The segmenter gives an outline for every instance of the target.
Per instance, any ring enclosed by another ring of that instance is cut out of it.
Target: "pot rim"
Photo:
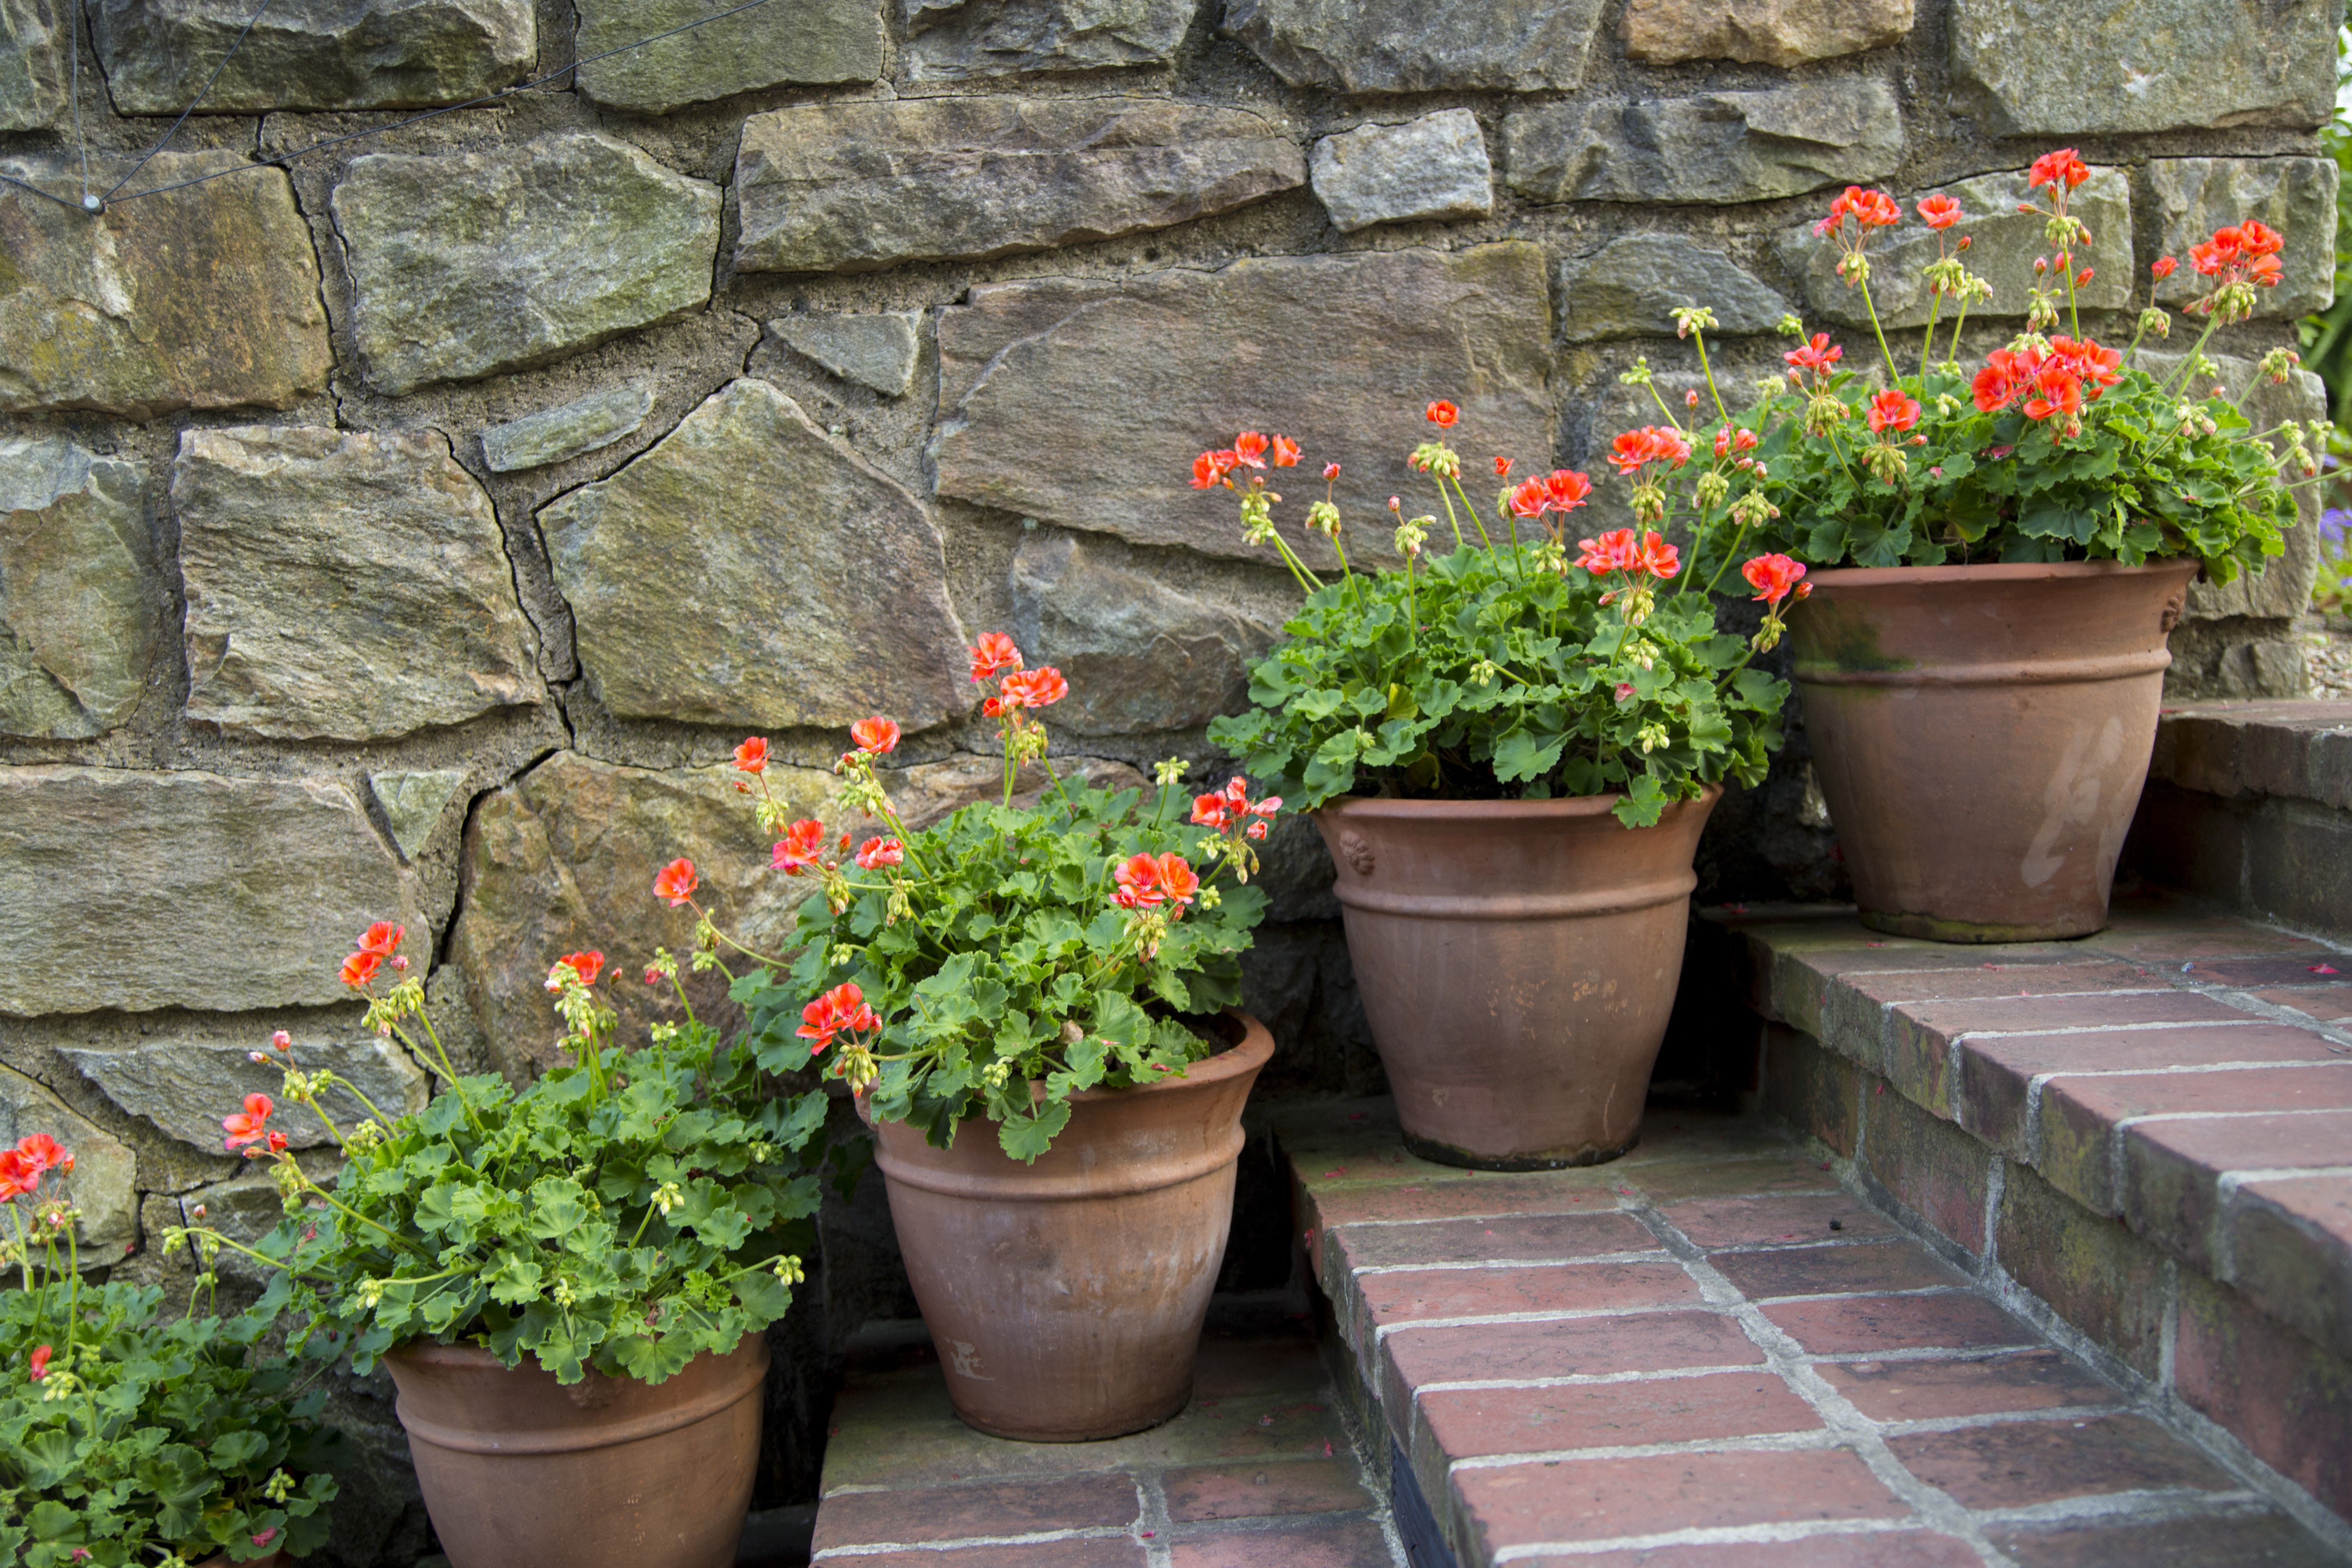
[[[1210,1057],[1188,1065],[1181,1074],[1123,1089],[1095,1089],[1079,1091],[1066,1098],[1072,1105],[1114,1101],[1122,1102],[1164,1091],[1177,1091],[1219,1082],[1244,1073],[1258,1071],[1271,1059],[1276,1044],[1269,1029],[1254,1016],[1237,1007],[1228,1007],[1220,1016],[1237,1023],[1242,1031],[1241,1039]],[[853,1105],[861,1121],[871,1129],[879,1125],[872,1115],[870,1094],[862,1091],[853,1094]]]
[[[1577,819],[1607,815],[1622,797],[1622,792],[1549,800],[1484,800],[1407,799],[1350,795],[1333,798],[1308,815],[1314,816],[1391,817],[1411,819],[1447,818],[1459,820]],[[1698,799],[1674,802],[1665,809],[1710,804],[1724,793],[1727,785],[1718,782],[1706,784]]]
[[[514,1367],[507,1367],[496,1353],[481,1346],[465,1342],[444,1343],[420,1339],[402,1342],[386,1349],[380,1359],[398,1358],[415,1363],[463,1367],[489,1367],[514,1373],[552,1375],[530,1354]],[[721,1352],[702,1352],[722,1360],[743,1353],[748,1346],[766,1344],[764,1331],[753,1331],[730,1350]],[[617,1383],[639,1383],[635,1378],[612,1376],[590,1367],[590,1376],[605,1376]]]
[[[2201,563],[2195,556],[2179,556],[2147,562],[2137,567],[2117,562],[2009,563],[1881,568],[1831,568],[1810,571],[1806,582],[1823,587],[1897,587],[1948,583],[2000,583],[2081,580],[2160,574],[2186,569],[2191,573],[2201,571]]]

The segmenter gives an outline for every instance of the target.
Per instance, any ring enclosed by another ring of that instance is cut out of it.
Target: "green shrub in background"
[[[2330,476],[2323,487],[2319,537],[2320,564],[2313,593],[2313,608],[2324,614],[2343,616],[2352,612],[2352,117],[2340,103],[2330,123],[2321,132],[2322,148],[2337,163],[2340,177],[2336,203],[2335,301],[2326,312],[2305,318],[2301,324],[2305,366],[2318,374],[2326,384],[2335,432],[2324,459]],[[2339,83],[2352,77],[2352,28],[2339,32],[2337,46]]]

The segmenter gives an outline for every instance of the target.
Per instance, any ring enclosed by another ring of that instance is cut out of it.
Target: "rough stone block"
[[[1941,237],[1916,223],[1907,223],[1874,248],[1871,259],[1871,298],[1882,325],[1888,329],[1925,327],[1937,303],[1920,277],[1923,269],[1960,236],[1973,237],[1974,244],[1964,258],[1970,270],[1986,278],[1995,289],[1991,300],[1972,305],[1971,319],[2022,317],[2028,309],[2034,258],[2050,254],[2042,234],[2046,219],[2017,210],[2028,195],[2023,174],[1994,174],[1956,183],[1938,192],[1959,202],[1966,217]],[[2089,265],[2096,276],[2077,292],[2084,311],[2119,310],[2130,303],[2137,284],[2132,243],[2133,218],[2129,182],[2124,170],[2095,165],[2090,180],[2072,193],[2070,209],[2092,229],[2092,244],[2076,250],[2077,267]],[[1810,312],[1855,327],[1866,326],[1869,319],[1860,292],[1835,277],[1836,247],[1807,224],[1784,231],[1776,245],[1782,263],[1801,283]],[[1950,300],[1944,300],[1937,342],[1944,342],[1956,312]],[[1916,337],[1895,346],[1898,354],[1915,359],[1920,345]],[[1850,364],[1864,343],[1848,343]],[[1876,354],[1861,355],[1874,365]]]
[[[380,772],[370,774],[370,786],[404,858],[413,860],[425,846],[468,775],[465,769]]]
[[[492,505],[437,434],[374,434],[311,426],[244,426],[184,433],[171,485],[180,521],[191,717],[231,730],[279,737],[364,740],[459,722],[498,707],[541,702],[534,635],[515,597],[511,569]]]
[[[1915,1105],[1905,1096],[1874,1084],[1862,1101],[1864,1121],[1860,1157],[1887,1191],[1953,1241],[1975,1254],[1987,1250],[1986,1196],[1993,1156],[1978,1138]]]
[[[254,6],[215,0],[96,0],[89,7],[93,39],[116,110],[126,115],[176,115],[203,94],[202,110],[221,113],[298,110],[333,110],[444,105],[490,93],[520,79],[537,58],[534,17],[529,0],[364,0],[339,6],[272,5],[256,17]]]
[[[2279,157],[2248,159],[2189,158],[2149,160],[2148,174],[2162,226],[2159,249],[2182,263],[2173,276],[2157,286],[2158,301],[2175,308],[2204,292],[2205,280],[2189,264],[2189,247],[2209,238],[2215,229],[2254,217],[2284,234],[2284,280],[2278,288],[2258,291],[2256,319],[2293,319],[2325,310],[2333,300],[2336,202],[2339,174],[2332,159]]]
[[[485,462],[493,472],[511,472],[555,464],[611,446],[639,430],[652,408],[652,395],[646,387],[632,385],[599,392],[567,404],[481,430],[480,438]]]
[[[1905,146],[1901,113],[1892,89],[1874,79],[1835,79],[1751,91],[1722,92],[1651,101],[1576,100],[1513,111],[1505,121],[1507,180],[1530,203],[1594,200],[1726,205],[1796,195],[1831,184],[1885,179],[1898,166]]]
[[[1237,261],[1213,272],[1171,270],[1111,280],[1050,279],[974,287],[968,303],[940,313],[941,425],[933,443],[940,493],[1068,526],[1272,563],[1269,552],[1244,542],[1231,506],[1189,488],[1192,456],[1244,429],[1281,430],[1302,443],[1309,463],[1344,462],[1337,493],[1354,560],[1389,557],[1388,494],[1426,494],[1402,461],[1428,428],[1421,415],[1427,398],[1449,397],[1463,408],[1461,439],[1536,462],[1553,450],[1548,379],[1551,313],[1541,251],[1530,243],[1507,242],[1448,253],[1424,249]],[[1295,500],[1276,513],[1307,559],[1329,563],[1328,544],[1296,531],[1304,507]],[[1204,351],[1201,323],[1216,321],[1225,348]]]
[[[253,1063],[249,1056],[260,1044],[257,1030],[231,1035],[189,1031],[160,1037],[126,1050],[63,1047],[58,1053],[124,1111],[146,1119],[173,1138],[215,1154],[223,1150],[221,1118],[249,1092],[280,1093],[284,1060],[265,1048],[266,1063]],[[423,1110],[428,1098],[426,1076],[404,1051],[353,1025],[335,1039],[299,1041],[292,1060],[306,1071],[330,1070],[352,1085],[388,1117]],[[306,1107],[286,1103],[271,1123],[299,1147],[315,1147],[331,1142],[327,1126]],[[321,1098],[336,1124],[347,1130],[367,1115],[363,1102],[340,1085]]]
[[[2331,0],[1955,0],[1949,22],[1954,96],[1972,102],[1996,134],[2064,137],[2264,125],[2312,128],[2327,122],[2335,98],[2332,43],[2339,9]]]
[[[1595,0],[1230,0],[1222,30],[1243,42],[1286,82],[1294,87],[1335,88],[1351,93],[1480,89],[1537,91],[1573,89],[1581,86],[1602,7]]]
[[[95,218],[9,187],[0,189],[0,413],[88,409],[141,420],[184,408],[288,407],[323,389],[331,357],[310,235],[283,172],[252,166],[236,153],[214,153],[156,155],[141,174],[141,188],[154,188],[230,170],[241,172],[175,192],[120,203]],[[0,172],[50,191],[68,194],[78,183],[64,162],[0,159]],[[200,269],[185,265],[192,255],[206,258]]]
[[[1467,110],[1448,110],[1399,125],[1368,124],[1317,142],[1311,162],[1313,189],[1340,232],[1351,232],[1382,223],[1446,219],[1484,215],[1493,210],[1492,172],[1476,117]]]
[[[74,10],[65,0],[0,0],[0,131],[40,130],[50,125],[65,110],[69,79],[68,24]]]
[[[963,713],[971,702],[962,630],[946,594],[944,542],[935,521],[915,496],[815,426],[793,401],[767,383],[746,377],[714,394],[660,441],[610,479],[572,492],[539,513],[557,584],[573,610],[581,664],[614,715],[734,725],[842,727],[878,711],[913,731]]]
[[[0,439],[0,732],[51,739],[89,739],[129,719],[142,690],[163,615],[145,471],[136,461],[97,455],[62,437]]]
[[[2162,1255],[2114,1220],[2095,1215],[2028,1170],[2011,1165],[2006,1173],[1995,1235],[1996,1257],[2011,1276],[2056,1310],[2060,1316],[2150,1379],[2158,1376],[2168,1299],[2163,1284],[2168,1263]]]
[[[951,80],[1028,71],[1070,72],[1108,68],[1170,66],[1200,5],[1200,0],[906,0],[908,38],[904,55],[910,80]]]
[[[2341,1516],[2352,1517],[2352,1449],[2342,1437],[2352,1426],[2352,1363],[2252,1307],[2238,1292],[2185,1269],[2182,1273],[2173,1384],[2182,1399],[2229,1430],[2266,1463]]]
[[[1014,558],[1012,575],[1014,636],[1034,664],[1056,664],[1071,682],[1073,695],[1055,710],[1055,724],[1085,736],[1192,729],[1241,706],[1246,700],[1249,666],[1271,646],[1279,628],[1214,602],[1163,585],[1131,562],[1117,542],[1056,534],[1025,536]]]
[[[391,918],[410,927],[412,952],[431,954],[431,926],[416,890],[342,784],[327,780],[230,778],[196,771],[162,773],[39,764],[0,769],[0,1013],[20,1016],[181,1006],[224,1011],[345,1001],[338,965],[372,921]]]
[[[1702,305],[1715,311],[1718,337],[1769,333],[1791,306],[1784,297],[1720,253],[1673,234],[1637,234],[1612,239],[1593,254],[1564,259],[1559,272],[1563,311],[1562,337],[1571,342],[1674,334],[1673,309]]]
[[[1723,58],[1784,68],[1899,43],[1910,33],[1914,17],[1914,0],[1737,0],[1727,5],[1707,0],[1630,0],[1622,26],[1628,58],[1646,64],[1668,64],[1689,60]]]
[[[119,1260],[138,1236],[135,1156],[131,1149],[68,1107],[44,1085],[16,1069],[0,1065],[0,1143],[10,1145],[35,1132],[51,1135],[75,1157],[73,1172],[51,1171],[43,1177],[37,1198],[25,1205],[64,1197],[81,1212],[77,1237],[84,1268],[104,1268]]]
[[[952,97],[899,101],[825,103],[775,110],[745,122],[735,181],[741,220],[734,264],[743,271],[869,270],[919,258],[997,257],[1159,228],[1237,207],[1306,183],[1305,160],[1287,132],[1255,112],[1136,98],[1020,99]]]
[[[394,395],[432,382],[467,379],[545,363],[698,306],[709,298],[720,201],[716,186],[676,174],[639,149],[601,133],[562,132],[515,146],[434,156],[375,153],[353,159],[330,202],[354,288],[353,333],[371,386]]]
[[[887,33],[882,0],[798,0],[784,16],[757,9],[582,66],[578,84],[588,99],[614,108],[661,115],[681,107],[782,84],[824,84],[871,81],[881,77]],[[578,54],[583,58],[680,27],[717,9],[688,0],[579,0]]]
[[[767,322],[768,330],[797,352],[835,375],[891,397],[905,396],[911,389],[920,345],[919,311],[904,311],[868,315],[854,314],[784,318]]]

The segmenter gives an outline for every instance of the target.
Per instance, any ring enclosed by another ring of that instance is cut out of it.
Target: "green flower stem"
[[[1891,384],[1899,384],[1899,371],[1895,359],[1888,344],[1877,316],[1865,269],[1858,284],[1874,334],[1879,345]]]
[[[1714,594],[1724,574],[1738,554],[1740,545],[1746,535],[1748,525],[1743,521],[1737,527],[1723,561],[1717,566],[1713,576],[1707,582],[1706,591],[1710,595]]]
[[[1940,288],[1931,288],[1931,317],[1924,331],[1921,363],[1918,374],[1923,393],[1939,315],[1943,291]]]

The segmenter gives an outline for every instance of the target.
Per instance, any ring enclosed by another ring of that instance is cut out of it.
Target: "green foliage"
[[[725,1352],[786,1313],[818,1204],[824,1101],[821,1092],[783,1093],[749,1052],[726,1047],[709,1024],[655,1025],[651,1044],[622,1053],[607,1044],[613,1016],[567,964],[556,969],[574,1058],[519,1093],[496,1074],[457,1078],[422,1112],[365,1123],[344,1138],[348,1162],[328,1185],[312,1184],[288,1152],[275,1154],[289,1215],[254,1251],[291,1276],[291,1300],[329,1349],[346,1348],[362,1373],[390,1347],[414,1341],[479,1342],[511,1367],[529,1355],[567,1384],[581,1381],[590,1368],[656,1384],[702,1352]]]
[[[1759,783],[1778,744],[1785,684],[1747,666],[1753,650],[1744,638],[1717,632],[1706,594],[1630,587],[1620,574],[1605,581],[1565,562],[1558,545],[1467,545],[1415,568],[1349,575],[1312,590],[1282,642],[1252,671],[1251,710],[1213,721],[1209,737],[1304,809],[1349,793],[1441,798],[1549,798],[1623,793],[1615,813],[1628,826],[1654,824],[1665,806],[1727,776]]]
[[[249,1562],[284,1548],[301,1557],[327,1542],[325,1506],[337,1493],[317,1425],[324,1394],[298,1388],[293,1367],[262,1348],[284,1297],[281,1290],[232,1318],[205,1314],[163,1321],[158,1288],[112,1284],[95,1288],[52,1270],[45,1284],[0,1291],[0,1561],[37,1568],[120,1568],[190,1563],[224,1552],[232,1562]],[[37,1346],[53,1352],[42,1379],[26,1374]]]
[[[1810,398],[1785,392],[1759,403],[1740,423],[1758,433],[1769,476],[1756,487],[1780,512],[1744,529],[1726,509],[1703,519],[1702,562],[1775,550],[1816,565],[1874,567],[2108,559],[2129,564],[2187,554],[2200,559],[2212,581],[2223,583],[2284,552],[2281,531],[2294,522],[2294,493],[2278,480],[2279,460],[2229,397],[2191,394],[2212,386],[2213,367],[2195,353],[2168,379],[2126,364],[2118,383],[2082,406],[2078,434],[2058,418],[2032,419],[2020,408],[1980,412],[1956,365],[1895,382],[1921,405],[1913,446],[1877,443],[1864,432],[1864,411],[1879,383],[1849,372],[1830,377]],[[1900,463],[1866,460],[1872,449],[1899,455]]]
[[[2339,173],[2336,208],[2334,301],[2326,311],[2305,318],[2299,326],[2305,368],[2319,375],[2327,386],[2332,415],[2340,426],[2352,417],[2352,121],[2340,103],[2319,134],[2323,152],[2336,163]],[[2340,29],[2337,37],[2337,78],[2340,84],[2347,79],[2347,62],[2352,62],[2352,29]]]
[[[1056,785],[1034,810],[992,801],[966,806],[922,832],[906,833],[876,784],[872,800],[904,841],[905,868],[888,881],[843,882],[835,901],[815,894],[801,906],[792,944],[800,953],[785,978],[765,966],[737,978],[731,994],[748,1012],[747,1047],[761,1063],[779,1070],[811,1061],[810,1042],[797,1033],[806,1002],[832,986],[853,984],[878,1022],[878,1034],[835,1047],[836,1068],[859,1084],[872,1072],[872,1113],[920,1127],[934,1145],[949,1146],[962,1118],[986,1116],[1008,1155],[1033,1162],[1067,1121],[1072,1093],[1150,1083],[1224,1047],[1213,1016],[1240,1002],[1239,959],[1265,908],[1263,892],[1244,880],[1255,859],[1243,838],[1188,822],[1189,799],[1164,784],[1154,792]],[[1114,870],[1138,855],[1183,857],[1190,868],[1222,859],[1236,875],[1228,886],[1202,885],[1192,906],[1118,907]],[[1037,729],[1008,724],[1008,757]]]

